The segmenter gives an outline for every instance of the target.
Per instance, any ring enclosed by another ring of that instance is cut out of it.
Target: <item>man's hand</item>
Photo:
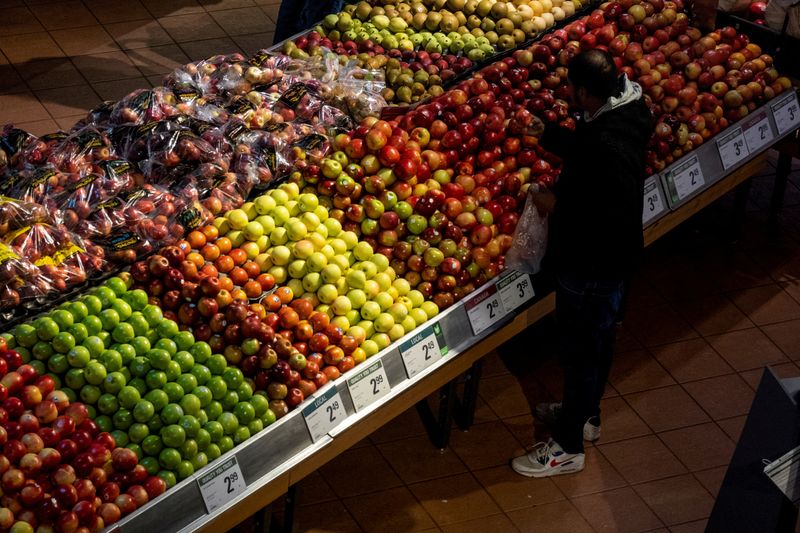
[[[528,199],[533,202],[540,216],[544,218],[551,214],[555,210],[556,202],[556,196],[552,191],[544,189],[539,191],[534,191],[532,188]]]

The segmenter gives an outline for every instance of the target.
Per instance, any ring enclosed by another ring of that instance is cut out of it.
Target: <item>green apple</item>
[[[366,261],[370,259],[374,254],[372,247],[369,243],[361,241],[357,243],[353,249],[353,253],[357,260],[362,261]]]
[[[290,200],[289,195],[286,190],[282,188],[277,188],[279,189],[274,189],[270,190],[268,194],[272,197],[275,202],[277,206],[281,206],[285,204]]]
[[[254,206],[257,213],[261,215],[266,215],[270,213],[277,205],[276,200],[271,196],[267,195],[263,195],[258,197],[254,201]]]
[[[299,279],[303,278],[307,274],[306,261],[297,259],[288,264],[288,273],[292,278]]]
[[[335,299],[339,296],[338,292],[335,286],[331,284],[326,284],[321,286],[317,292],[317,295],[320,301],[325,304],[332,304]]]
[[[321,275],[317,272],[313,272],[307,274],[303,277],[302,284],[305,291],[310,292],[315,292],[321,287],[322,283]]]
[[[243,234],[246,240],[251,241],[255,241],[259,238],[264,234],[265,230],[264,226],[260,223],[256,221],[247,223],[243,230]]]
[[[365,304],[367,299],[366,295],[364,291],[360,289],[351,289],[347,294],[347,298],[349,299],[354,309],[359,309]]]
[[[429,319],[437,315],[439,311],[438,306],[434,302],[430,301],[425,301],[419,306],[426,314]]]
[[[329,284],[336,284],[342,276],[342,272],[339,266],[333,264],[329,264],[324,267],[320,272],[323,282]]]
[[[307,261],[307,267],[310,272],[321,272],[324,267],[328,265],[328,261],[325,255],[320,252],[313,252],[309,257],[306,261]]]
[[[361,307],[361,314],[362,318],[369,321],[373,321],[377,319],[381,313],[382,309],[378,303],[374,301],[366,301]]]
[[[232,229],[237,230],[241,230],[245,228],[249,221],[249,219],[246,213],[243,209],[234,209],[230,211],[224,216],[228,219]]]
[[[297,241],[293,246],[292,251],[295,258],[302,259],[307,259],[315,250],[313,243],[309,240],[305,239]]]
[[[289,219],[284,227],[285,227],[287,231],[287,235],[289,239],[296,242],[301,240],[305,238],[308,233],[308,229],[304,223],[301,220],[294,218]]]
[[[324,226],[328,229],[328,233],[330,237],[335,237],[340,235],[342,231],[341,223],[337,219],[329,218],[324,221]]]
[[[347,296],[343,296],[339,295],[341,296],[337,296],[331,304],[331,307],[335,314],[340,316],[344,315],[349,312],[352,308],[352,304]]]

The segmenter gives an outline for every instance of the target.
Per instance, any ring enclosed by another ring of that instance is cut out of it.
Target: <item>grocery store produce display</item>
[[[577,117],[569,105],[568,64],[579,51],[598,47],[610,51],[620,72],[639,83],[657,123],[647,155],[648,173],[658,172],[792,85],[772,67],[772,58],[731,27],[704,34],[690,25],[681,1],[611,1],[459,81],[455,75],[499,50],[513,48],[573,13],[580,3],[440,0],[422,3],[355,4],[284,46],[286,54],[220,55],[175,69],[158,88],[138,91],[94,110],[70,132],[36,137],[7,125],[0,136],[0,307],[14,324],[0,341],[0,483],[3,489],[0,525],[21,532],[52,525],[56,531],[99,530],[127,515],[296,408],[318,390],[386,348],[501,273],[529,189],[553,186],[562,162],[537,144],[536,116],[549,128],[574,129]],[[389,121],[377,117],[390,101],[420,102]],[[45,311],[29,319],[24,309]]]

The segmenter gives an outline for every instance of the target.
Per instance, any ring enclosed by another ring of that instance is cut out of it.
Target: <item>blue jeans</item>
[[[312,29],[314,25],[320,23],[325,16],[331,13],[337,13],[343,8],[344,0],[283,0],[280,7],[276,24],[276,32],[274,38],[274,43],[280,42],[296,34],[308,29]]]
[[[564,373],[564,390],[561,410],[557,425],[553,432],[553,438],[569,453],[583,453],[583,427],[588,418],[600,416],[600,403],[612,364],[615,336],[615,324],[624,292],[623,278],[616,280],[592,280],[570,275],[559,274],[557,278],[556,299],[556,318],[560,350],[560,358]]]

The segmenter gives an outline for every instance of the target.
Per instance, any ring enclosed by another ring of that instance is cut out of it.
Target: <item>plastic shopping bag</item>
[[[515,270],[522,273],[535,274],[541,270],[541,263],[546,251],[548,236],[548,223],[547,218],[540,215],[533,201],[528,199],[514,233],[511,246],[506,256],[505,265],[507,270]]]

